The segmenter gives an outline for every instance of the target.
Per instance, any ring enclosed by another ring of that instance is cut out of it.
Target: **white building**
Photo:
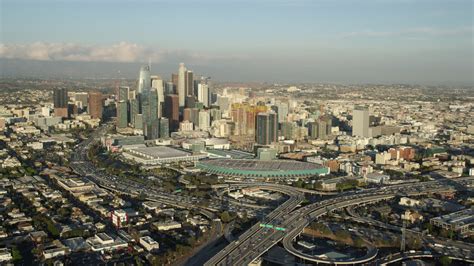
[[[186,68],[183,62],[179,64],[178,75],[178,82],[177,86],[178,98],[179,105],[180,107],[184,107],[185,105],[185,99],[186,93],[185,89],[186,75]]]
[[[149,236],[142,236],[144,237],[140,237],[139,243],[148,251],[155,250],[155,249],[159,249],[159,243],[154,240]]]
[[[10,250],[6,248],[0,248],[0,262],[4,262],[12,260],[12,256]]]
[[[167,221],[169,222],[158,223],[154,223],[154,226],[160,231],[164,231],[176,229],[180,229],[182,227],[181,223],[180,223],[176,221]]]
[[[199,85],[198,83],[198,101],[202,103],[205,107],[209,107],[209,85],[200,83]]]
[[[384,153],[380,153],[376,154],[376,158],[375,163],[380,165],[384,165],[389,161],[391,160],[391,154],[387,152],[382,152]]]
[[[210,113],[207,111],[203,110],[199,112],[199,129],[205,131],[209,130],[210,126]]]
[[[182,131],[193,131],[193,123],[189,121],[186,120],[186,121],[181,122],[179,125],[179,130]]]
[[[369,134],[369,111],[367,107],[356,106],[353,111],[352,130],[352,134],[353,136],[366,137],[370,137]]]
[[[114,210],[111,215],[112,223],[118,228],[122,227],[122,225],[126,224],[128,221],[128,216],[126,211],[118,209],[120,210]]]
[[[418,206],[422,203],[418,200],[406,197],[401,197],[398,205],[411,207]]]
[[[87,243],[91,246],[91,250],[94,251],[98,252],[103,251],[109,251],[118,249],[127,248],[128,247],[128,243],[120,238],[118,237],[114,239],[105,233],[100,233],[98,234],[97,234],[93,237],[87,239]]]
[[[164,85],[162,78],[159,76],[154,76],[151,76],[151,87],[156,89],[157,96],[158,102],[158,117],[162,117],[162,108],[164,101]]]

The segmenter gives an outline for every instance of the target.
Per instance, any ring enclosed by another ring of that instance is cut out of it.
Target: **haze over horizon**
[[[0,76],[135,78],[138,74],[138,66],[152,60],[153,73],[169,78],[169,74],[177,71],[179,61],[183,62],[197,73],[211,76],[220,81],[395,83],[473,85],[474,57],[472,13],[473,2],[464,0],[443,1],[411,0],[331,1],[258,1],[234,0],[225,2],[212,0],[200,1],[74,1],[50,0],[46,1],[4,0],[1,4]]]

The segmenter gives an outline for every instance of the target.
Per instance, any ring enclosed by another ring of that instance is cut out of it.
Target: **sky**
[[[176,71],[179,63],[183,62],[196,72],[212,76],[220,81],[258,81],[375,83],[461,84],[474,85],[474,51],[473,0],[242,0],[76,0],[0,0],[1,15],[0,52],[1,72],[11,74],[31,72],[43,64],[42,76],[54,71],[61,75],[61,70],[52,66],[70,63],[76,75],[90,75],[88,65],[104,65],[98,75],[110,75],[122,69],[122,76],[136,75],[126,66],[143,64],[151,60],[153,72],[164,75]]]

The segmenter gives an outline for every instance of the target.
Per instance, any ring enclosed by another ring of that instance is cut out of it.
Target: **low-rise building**
[[[118,237],[115,239],[105,233],[99,233],[92,237],[87,239],[87,243],[91,246],[91,250],[96,252],[105,251],[110,251],[118,249],[126,248],[128,247],[128,243],[120,238]]]
[[[149,236],[142,236],[144,237],[140,237],[139,243],[148,251],[150,251],[154,250],[159,249],[159,243],[157,242]]]
[[[180,223],[176,221],[167,221],[169,222],[156,223],[152,224],[160,231],[164,231],[176,229],[180,229],[182,227],[181,223]]]
[[[0,248],[0,262],[6,262],[12,260],[13,258],[9,249],[7,248]]]
[[[441,216],[430,219],[430,223],[436,226],[447,230],[451,230],[457,233],[463,237],[468,237],[474,234],[474,208],[470,208],[468,209]]]

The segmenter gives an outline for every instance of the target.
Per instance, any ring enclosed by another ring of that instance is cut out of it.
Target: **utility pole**
[[[400,251],[403,252],[405,251],[406,239],[406,220],[403,220],[403,226],[401,230],[402,231],[401,242]]]

